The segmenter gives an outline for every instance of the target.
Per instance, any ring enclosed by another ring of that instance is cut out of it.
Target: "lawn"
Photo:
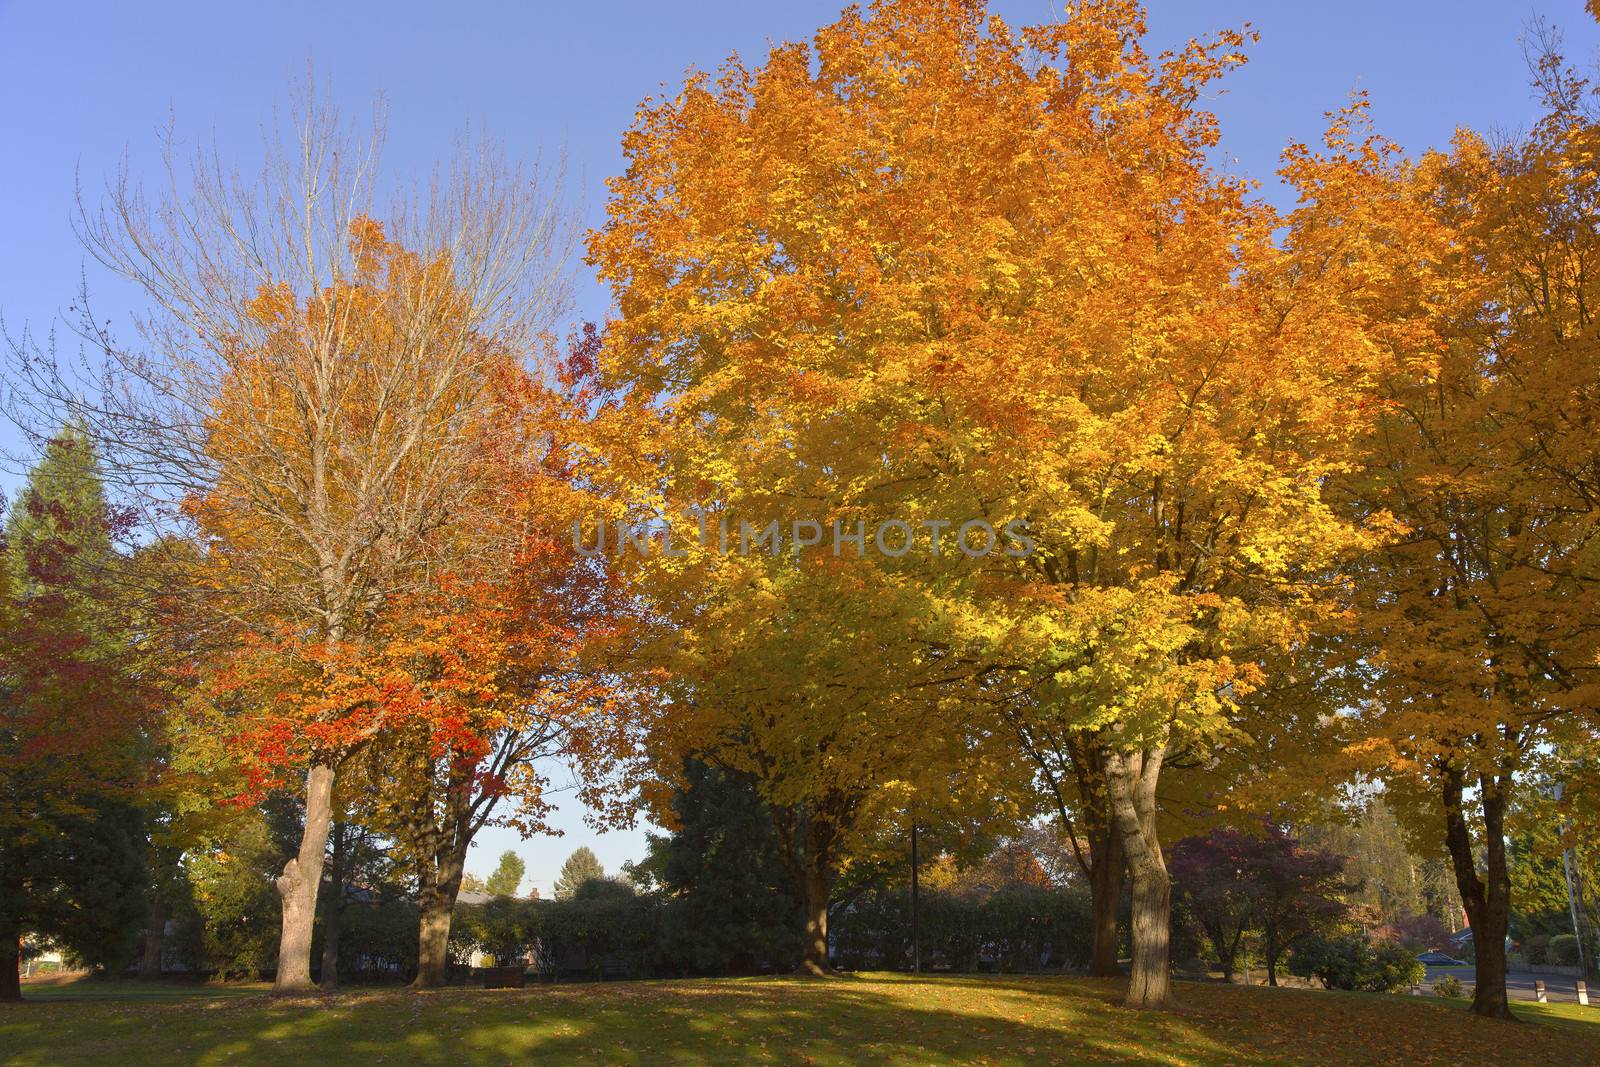
[[[191,988],[186,998],[139,984],[107,985],[43,989],[31,1004],[0,1006],[0,1062],[19,1065],[138,1064],[352,1064],[666,1063],[921,1064],[1158,1063],[1169,1064],[1338,1063],[1490,1064],[1508,1062],[1567,1065],[1600,1061],[1600,1008],[1527,1011],[1528,1024],[1474,1019],[1457,1003],[1405,996],[1385,997],[1180,983],[1181,1014],[1135,1013],[1117,1006],[1120,982],[1088,979],[867,975],[828,980],[789,978],[568,985],[513,991],[454,990],[421,994],[384,989],[281,1002],[257,993]]]

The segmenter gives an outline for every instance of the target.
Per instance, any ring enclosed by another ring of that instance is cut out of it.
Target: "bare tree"
[[[150,307],[136,322],[139,344],[123,347],[86,309],[78,326],[86,345],[71,361],[25,334],[12,340],[8,411],[33,431],[73,418],[94,436],[127,499],[176,551],[143,553],[167,590],[186,588],[185,612],[198,632],[289,627],[330,650],[360,641],[387,600],[423,582],[442,551],[479,550],[495,531],[472,521],[487,492],[475,476],[496,366],[534,354],[568,297],[563,271],[576,237],[575,216],[560,203],[561,168],[515,167],[491,146],[457,147],[452,162],[427,181],[381,192],[382,109],[368,132],[355,136],[310,88],[297,95],[287,123],[265,133],[263,167],[252,179],[227,166],[216,148],[182,153],[170,127],[165,135],[160,188],[147,193],[123,163],[95,207],[80,195],[79,236],[96,261],[140,288]],[[276,989],[310,989],[310,945],[337,768],[377,727],[366,734],[312,744],[305,779],[306,824],[300,847],[277,880],[283,911]],[[225,560],[227,581],[190,581],[179,571]],[[448,524],[475,537],[438,536]]]

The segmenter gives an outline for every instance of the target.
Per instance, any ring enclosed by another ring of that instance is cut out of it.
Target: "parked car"
[[[1469,966],[1466,962],[1441,952],[1433,951],[1422,952],[1417,957],[1418,961],[1429,967],[1444,966]]]

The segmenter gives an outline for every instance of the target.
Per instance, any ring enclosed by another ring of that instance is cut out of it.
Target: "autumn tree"
[[[330,796],[339,766],[404,710],[358,669],[366,640],[387,606],[453,565],[446,550],[495,534],[479,517],[490,384],[532,352],[563,295],[558,270],[568,244],[565,217],[536,176],[504,164],[491,148],[465,152],[431,184],[387,198],[379,194],[381,129],[357,138],[308,93],[297,105],[287,135],[269,134],[260,173],[242,178],[228,161],[200,155],[187,165],[169,135],[160,195],[151,200],[125,169],[110,183],[102,207],[85,207],[80,232],[94,258],[141,289],[151,304],[134,347],[123,346],[87,312],[81,328],[101,364],[84,370],[22,338],[20,414],[64,409],[80,416],[116,480],[154,530],[184,529],[205,547],[195,567],[181,554],[151,584],[193,590],[189,626],[212,642],[241,650],[212,688],[239,711],[231,732],[263,785],[288,771],[303,775],[306,816],[302,846],[277,880],[284,908],[277,989],[307,989],[312,925],[331,815]]]
[[[1307,844],[1346,857],[1347,877],[1352,886],[1347,898],[1400,929],[1420,917],[1445,925],[1447,934],[1460,926],[1462,914],[1451,865],[1440,834],[1430,831],[1427,821],[1411,820],[1402,823],[1391,802],[1381,794],[1366,796],[1348,810],[1337,809],[1323,813],[1302,827],[1301,838]],[[1304,780],[1316,783],[1323,779],[1311,774]]]
[[[1356,574],[1362,641],[1351,640],[1352,669],[1368,684],[1359,715],[1346,723],[1354,765],[1382,776],[1414,826],[1428,825],[1444,840],[1474,936],[1477,973],[1473,1011],[1507,1019],[1504,944],[1512,907],[1506,818],[1538,752],[1584,731],[1600,691],[1596,483],[1594,283],[1586,264],[1595,253],[1597,180],[1591,161],[1600,128],[1586,112],[1589,88],[1548,54],[1538,66],[1549,108],[1527,138],[1496,148],[1475,134],[1460,133],[1451,152],[1427,155],[1408,177],[1408,196],[1448,238],[1423,272],[1414,257],[1394,258],[1371,249],[1364,270],[1390,294],[1388,306],[1421,306],[1400,367],[1383,381],[1383,419],[1368,440],[1368,460],[1347,487],[1353,510],[1392,514],[1404,532]]]
[[[1119,914],[1126,878],[1122,841],[1112,819],[1104,765],[1104,748],[1094,735],[1079,729],[1073,709],[1064,709],[1066,720],[1038,712],[1022,701],[1002,703],[1002,715],[1014,730],[1021,750],[1036,767],[1039,789],[1047,799],[1069,844],[1072,859],[1090,887],[1092,928],[1089,974],[1113,978],[1121,974]]]
[[[1173,846],[1171,864],[1176,888],[1216,951],[1227,981],[1232,981],[1241,938],[1250,930],[1260,930],[1266,958],[1268,984],[1277,985],[1277,968],[1284,952],[1297,942],[1337,921],[1347,910],[1342,897],[1348,887],[1343,879],[1344,859],[1322,849],[1303,847],[1281,828],[1270,824],[1245,830],[1222,826],[1202,836],[1182,839]]]
[[[122,520],[105,500],[94,446],[78,428],[69,425],[51,439],[8,515],[0,550],[0,861],[0,999],[20,999],[18,947],[24,931],[53,936],[96,965],[124,963],[144,910],[145,830],[134,794],[146,780],[140,745],[156,704],[142,679],[132,635],[123,628],[115,572],[123,563],[112,542]]]
[[[418,873],[421,908],[418,986],[439,985],[447,979],[449,927],[472,840],[485,825],[507,826],[527,836],[548,830],[547,768],[558,759],[583,776],[625,724],[638,689],[616,670],[628,630],[625,598],[602,564],[577,554],[569,530],[589,508],[573,450],[591,412],[594,330],[575,337],[565,357],[548,363],[546,380],[507,368],[480,478],[490,497],[475,517],[491,532],[488,545],[477,528],[458,530],[459,542],[442,554],[446,561],[427,587],[394,600],[391,613],[372,629],[365,672],[373,684],[404,695],[412,710],[365,753],[361,767],[367,816],[392,839]],[[579,795],[593,799],[599,783],[586,777]]]
[[[1168,756],[1203,761],[1207,747],[1233,737],[1233,703],[1262,682],[1262,660],[1303,640],[1322,614],[1332,566],[1370,537],[1322,498],[1326,477],[1344,463],[1384,354],[1340,305],[1326,238],[1304,214],[1282,219],[1206,162],[1220,131],[1198,102],[1207,84],[1240,61],[1246,34],[1231,31],[1153,59],[1142,50],[1143,11],[1128,2],[1074,4],[1059,22],[1015,33],[974,2],[908,0],[849,11],[810,47],[781,45],[759,69],[735,63],[644,109],[625,142],[630,169],[613,183],[609,225],[589,246],[623,313],[607,341],[611,372],[644,402],[660,398],[667,428],[657,445],[681,494],[698,491],[733,518],[917,523],[918,551],[837,566],[884,617],[870,642],[843,640],[829,665],[883,666],[874,699],[959,723],[958,706],[1042,708],[1101,740],[1109,813],[1133,876],[1135,962],[1130,1004],[1169,1003],[1167,932],[1170,892],[1157,825],[1157,787]],[[967,554],[955,536],[976,519],[1027,529],[1034,552]],[[852,687],[814,669],[833,692],[797,712],[791,735],[850,705]],[[931,710],[934,682],[966,699]],[[1272,236],[1283,225],[1301,232],[1281,246]]]

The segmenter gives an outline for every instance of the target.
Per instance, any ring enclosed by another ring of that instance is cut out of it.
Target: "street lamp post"
[[[912,972],[921,974],[920,948],[919,911],[918,839],[918,828],[913,818],[910,834],[911,870],[911,929],[912,951]]]

